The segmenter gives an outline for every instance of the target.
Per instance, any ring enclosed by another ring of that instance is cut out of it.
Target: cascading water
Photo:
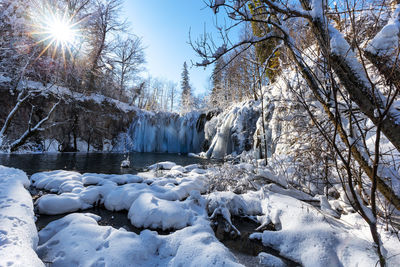
[[[144,111],[138,112],[130,126],[124,141],[120,140],[120,144],[124,142],[124,150],[139,152],[193,153],[197,153],[202,152],[202,149],[207,150],[203,155],[209,158],[214,158],[221,159],[230,154],[234,153],[239,154],[244,151],[250,150],[253,145],[253,138],[256,128],[257,121],[260,115],[259,103],[255,101],[247,101],[238,104],[220,114],[215,110],[204,113],[194,111],[181,116],[175,113],[161,112],[156,113]]]
[[[139,152],[156,152],[179,153],[197,153],[201,151],[201,147],[204,141],[204,122],[200,121],[205,119],[200,112],[191,112],[181,116],[175,113],[160,112],[156,113],[146,112],[137,113],[137,116],[131,124],[127,134],[126,145],[127,150]]]
[[[205,137],[209,142],[210,146],[208,150],[205,154],[205,157],[221,159],[230,154],[234,153],[239,154],[246,150],[246,151],[251,149],[253,144],[253,138],[257,121],[260,115],[259,103],[255,101],[246,101],[233,106],[233,107],[207,122],[205,126]]]

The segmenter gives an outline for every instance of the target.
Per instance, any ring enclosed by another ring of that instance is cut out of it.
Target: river
[[[210,160],[177,154],[159,153],[131,153],[127,154],[123,153],[81,153],[43,153],[37,154],[33,153],[25,154],[0,154],[0,165],[17,168],[22,170],[31,175],[37,172],[53,170],[67,170],[76,171],[82,173],[89,173],[122,174],[129,173],[134,174],[146,167],[155,163],[165,161],[171,161],[183,166],[196,163],[201,164],[208,164]],[[131,167],[126,169],[120,167],[121,162],[128,156],[129,155]]]

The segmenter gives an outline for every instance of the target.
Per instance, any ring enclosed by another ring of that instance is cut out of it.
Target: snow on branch
[[[270,0],[265,0],[264,2],[272,9],[278,12],[286,15],[292,17],[301,17],[309,19],[312,17],[310,11],[305,10],[300,8],[297,8],[293,6],[290,7]]]
[[[33,127],[31,129],[30,125],[27,130],[21,135],[19,139],[15,140],[10,146],[9,149],[10,151],[14,151],[19,147],[24,144],[27,139],[35,133],[39,131],[40,131],[44,130],[41,128],[43,124],[49,120],[52,114],[61,101],[61,99],[59,99],[58,102],[56,102],[48,113],[46,117],[41,120]]]
[[[368,45],[366,50],[371,53],[379,56],[383,56],[396,55],[398,58],[399,41],[400,31],[400,5],[397,5],[395,10],[392,16],[388,22],[381,30],[371,41]]]
[[[196,66],[200,66],[205,67],[214,63],[220,58],[224,55],[236,49],[247,45],[249,46],[271,39],[282,39],[282,37],[275,32],[271,32],[261,37],[253,36],[245,39],[229,47],[228,48],[226,42],[217,48],[212,48],[209,46],[200,45],[207,43],[207,40],[203,40],[195,45],[192,44],[192,46],[198,54],[200,56],[204,59],[201,63],[195,63]],[[241,50],[245,50],[249,47],[241,49]]]
[[[214,0],[212,5],[209,6],[213,9],[214,13],[215,14],[219,12],[219,7],[224,5],[225,4],[225,0]]]

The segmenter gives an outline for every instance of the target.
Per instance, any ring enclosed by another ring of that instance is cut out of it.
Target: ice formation
[[[143,112],[138,112],[128,131],[126,139],[126,147],[128,151],[145,152],[156,152],[179,153],[187,153],[192,152],[197,153],[201,151],[201,146],[204,140],[204,132],[202,128],[203,124],[201,120],[205,118],[198,112],[191,112],[181,116],[175,113],[160,112],[156,113],[141,111]]]
[[[225,112],[213,118],[205,124],[205,137],[211,145],[205,155],[209,158],[215,158],[219,159],[223,158],[227,155],[233,153],[239,154],[244,151],[252,149],[253,141],[253,136],[256,129],[256,123],[259,117],[260,112],[259,110],[258,103],[254,101],[247,101],[234,106]]]
[[[198,112],[191,112],[184,115],[180,115],[173,113],[161,112],[155,113],[142,111],[138,112],[128,131],[125,140],[120,140],[125,143],[125,149],[138,152],[157,152],[180,153],[200,153],[202,149],[207,148],[205,155],[209,158],[214,158],[221,159],[230,154],[234,153],[239,154],[244,151],[252,148],[253,144],[253,137],[256,127],[256,123],[259,117],[259,103],[255,101],[247,101],[237,105],[222,113],[217,115],[212,112],[205,114]]]

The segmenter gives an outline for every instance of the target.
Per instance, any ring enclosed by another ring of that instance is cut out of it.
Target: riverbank
[[[4,266],[9,261],[17,263],[32,259],[20,259],[15,253],[5,254],[22,248],[36,251],[42,261],[56,266],[77,264],[77,258],[82,265],[117,263],[121,266],[130,266],[133,261],[143,266],[177,264],[189,265],[196,263],[201,266],[239,266],[240,262],[238,247],[248,247],[249,253],[258,252],[251,258],[268,267],[273,261],[276,266],[298,265],[309,266],[337,265],[352,266],[373,266],[378,259],[370,237],[368,227],[357,213],[338,213],[330,200],[331,210],[322,201],[319,206],[307,204],[312,199],[320,201],[321,197],[307,197],[293,189],[278,185],[279,177],[272,177],[261,182],[259,176],[256,180],[250,173],[261,172],[247,163],[233,165],[211,166],[205,169],[197,165],[182,166],[167,162],[148,167],[149,171],[131,175],[80,174],[76,172],[58,171],[37,173],[30,178],[31,187],[48,192],[36,199],[35,208],[40,223],[42,214],[61,214],[53,221],[41,225],[39,235],[32,229],[21,229],[8,221],[9,229],[3,230],[0,251]],[[10,192],[0,198],[3,203],[15,198],[12,192],[24,192],[27,211],[19,212],[20,220],[33,222],[33,203],[25,188],[29,185],[26,174],[18,170],[2,167],[2,192]],[[389,266],[395,266],[396,256],[400,251],[395,235],[381,229],[381,236],[385,247]],[[106,225],[113,211],[123,211],[131,225],[139,229],[136,233],[127,227]],[[228,168],[232,172],[242,171],[242,176],[230,177],[234,182],[224,187],[215,186],[213,177],[220,175],[222,184],[221,168]],[[22,206],[20,204],[1,205],[0,212],[3,220],[10,220],[5,213]],[[92,213],[74,213],[74,211],[97,208],[109,210],[108,214],[102,213],[103,219]],[[29,235],[31,242],[9,242],[18,231],[18,241]],[[249,219],[255,223],[250,226],[244,221]],[[275,255],[266,253],[271,250],[276,251]],[[28,256],[34,259],[36,254],[32,253]],[[259,249],[265,246],[265,252]],[[38,260],[36,267],[42,264]],[[338,200],[338,204],[345,205]]]

